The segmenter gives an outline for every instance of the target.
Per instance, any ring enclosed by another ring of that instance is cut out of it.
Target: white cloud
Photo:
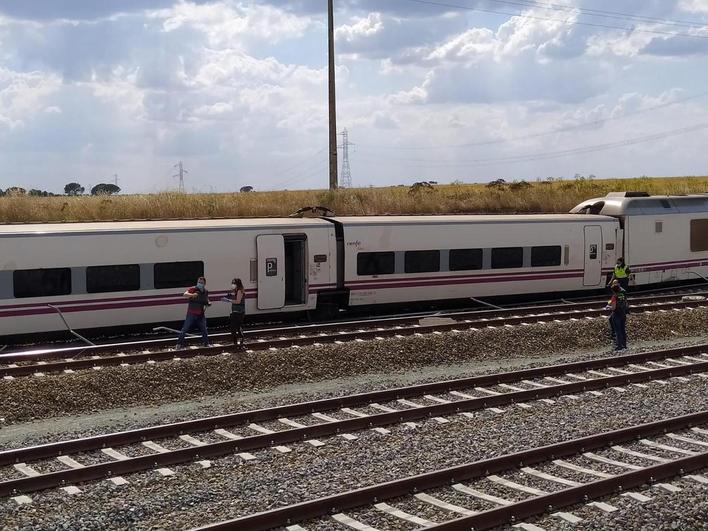
[[[265,189],[284,177],[273,169],[300,164],[304,170],[288,182],[289,187],[317,186],[326,183],[327,108],[325,6],[308,1],[262,0],[250,4],[236,0],[127,0],[123,2],[73,3],[62,10],[48,0],[7,0],[0,7],[0,161],[0,189],[12,184],[61,189],[68,176],[89,184],[117,172],[126,192],[174,187],[172,164],[182,158],[199,187],[232,190],[249,183]],[[695,173],[708,164],[698,136],[622,152],[622,157],[592,157],[480,168],[463,165],[464,160],[557,150],[630,137],[708,119],[705,100],[696,99],[662,107],[708,86],[708,58],[697,51],[696,40],[564,24],[579,14],[529,10],[526,14],[563,19],[554,21],[520,17],[504,17],[371,0],[348,0],[337,3],[338,125],[348,128],[358,150],[351,153],[355,184],[403,182],[426,177],[442,181],[458,178],[526,177],[581,173],[636,173]],[[651,0],[640,7],[630,0],[564,0],[564,5],[625,12],[664,18],[700,18],[702,2],[678,1]],[[19,169],[33,183],[6,182]],[[569,128],[563,133],[544,135],[555,128]]]
[[[704,13],[708,14],[708,3],[704,0],[680,0],[678,5],[679,9],[689,12],[694,13]]]

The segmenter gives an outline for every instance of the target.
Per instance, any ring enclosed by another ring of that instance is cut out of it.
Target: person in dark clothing
[[[206,279],[203,277],[199,277],[196,286],[188,288],[183,295],[188,301],[187,315],[183,326],[177,341],[177,348],[185,348],[185,336],[192,328],[196,327],[202,332],[202,342],[205,347],[212,346],[209,342],[205,312],[206,307],[210,306],[208,290],[206,288]]]
[[[614,334],[615,346],[615,351],[620,351],[627,348],[626,327],[626,319],[628,311],[628,306],[626,296],[618,281],[612,283],[612,296],[605,309],[611,310],[610,321],[611,328]]]
[[[234,345],[243,346],[244,338],[242,327],[245,314],[245,292],[244,287],[240,278],[233,278],[231,286],[233,292],[225,296],[222,300],[231,303],[230,326],[232,336]]]

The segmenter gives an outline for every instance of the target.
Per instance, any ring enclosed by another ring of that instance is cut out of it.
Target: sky
[[[511,181],[590,175],[613,177],[708,174],[708,0],[335,0],[338,129],[349,131],[352,182],[354,186],[410,184],[420,180],[480,182],[501,178]],[[324,188],[328,184],[327,37],[325,0],[62,0],[0,0],[0,188],[19,186],[61,192],[67,182],[77,181],[88,187],[117,177],[124,194],[176,190],[175,164],[183,160],[187,192],[230,192],[248,184],[258,190]]]

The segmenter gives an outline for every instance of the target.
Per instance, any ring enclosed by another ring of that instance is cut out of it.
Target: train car
[[[184,288],[195,284],[197,277],[205,275],[213,302],[207,317],[224,317],[231,311],[228,304],[219,302],[234,277],[242,278],[246,291],[248,314],[298,312],[316,309],[318,291],[334,287],[336,280],[336,242],[334,225],[321,219],[286,219],[163,221],[7,225],[0,227],[0,337],[64,330],[66,326],[57,310],[61,311],[71,328],[79,330],[180,321],[184,318],[186,302],[182,295]]]
[[[588,200],[574,208],[572,212],[612,216],[619,221],[618,246],[631,271],[630,286],[654,285],[682,281],[707,279],[708,275],[708,194],[680,196],[650,196],[645,193],[622,192],[609,194],[605,197]]]
[[[247,292],[247,314],[280,316],[315,311],[325,314],[375,305],[401,304],[503,296],[596,291],[603,288],[617,257],[624,256],[632,271],[631,285],[659,284],[708,276],[708,195],[650,197],[645,194],[623,193],[585,201],[567,215],[457,216],[398,216],[118,222],[0,225],[0,344],[19,336],[62,331],[68,325],[77,330],[91,330],[181,321],[185,313],[184,288],[194,284],[198,276],[204,275],[214,303],[208,311],[208,318],[226,317],[230,306],[219,301],[233,277],[241,277]]]
[[[615,264],[619,224],[616,218],[597,215],[540,215],[478,216],[389,217],[337,218],[343,227],[345,254],[345,287],[350,291],[349,306],[424,301],[435,301],[476,297],[596,290],[604,286],[605,272]]]

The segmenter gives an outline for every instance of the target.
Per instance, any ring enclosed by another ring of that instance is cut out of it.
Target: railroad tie
[[[332,519],[343,525],[351,528],[358,531],[378,531],[377,529],[367,525],[346,515],[342,513],[337,513],[332,516]]]

